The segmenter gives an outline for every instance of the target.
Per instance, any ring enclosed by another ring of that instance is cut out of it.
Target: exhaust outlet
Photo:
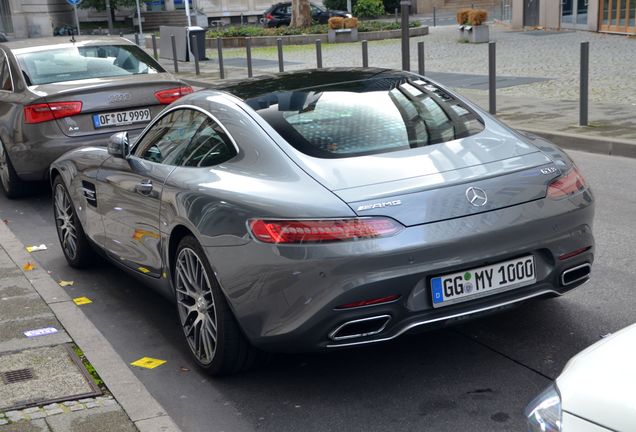
[[[348,339],[357,338],[374,335],[383,331],[386,327],[391,318],[389,314],[348,321],[342,324],[335,329],[329,334],[329,338],[334,341],[339,341]]]
[[[588,263],[587,263],[565,270],[561,275],[561,284],[564,286],[568,286],[586,279],[590,278],[591,269],[591,265]]]

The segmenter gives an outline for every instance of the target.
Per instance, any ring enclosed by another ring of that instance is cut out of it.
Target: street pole
[[[347,0],[347,9],[348,13],[352,14],[352,4],[351,0]]]
[[[114,29],[112,17],[112,12],[111,7],[110,0],[105,0],[106,10],[108,25],[108,31],[109,35],[115,34],[114,33]]]
[[[409,24],[409,8],[411,3],[410,0],[400,0],[401,10],[401,17],[402,39],[402,70],[406,71],[410,71],[410,57]]]
[[[139,0],[136,0],[136,5],[138,20],[138,25],[140,38],[142,42],[142,48],[145,48],[145,40],[143,36],[142,23],[141,21],[142,19],[140,12],[140,5]]]
[[[184,0],[185,4],[185,12],[186,10],[187,21],[188,27],[191,27],[192,25],[191,21],[190,12],[189,0]]]
[[[79,37],[80,33],[80,28],[78,16],[77,9],[77,4],[73,4],[74,12],[75,22],[77,29],[77,34]]]

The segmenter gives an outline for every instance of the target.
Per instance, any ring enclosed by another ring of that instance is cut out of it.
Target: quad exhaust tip
[[[565,270],[561,275],[561,284],[564,286],[568,286],[581,281],[588,279],[590,277],[591,269],[591,265],[588,263],[587,263]]]
[[[389,315],[380,315],[371,317],[348,321],[340,325],[329,334],[329,338],[334,341],[338,341],[369,336],[377,334],[383,331],[392,317]]]

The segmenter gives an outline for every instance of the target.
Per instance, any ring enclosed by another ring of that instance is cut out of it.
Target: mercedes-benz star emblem
[[[469,187],[466,191],[466,197],[471,205],[478,207],[484,206],[487,202],[487,194],[483,189],[475,187]]]

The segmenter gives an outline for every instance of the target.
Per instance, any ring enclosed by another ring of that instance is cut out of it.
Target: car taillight
[[[553,199],[560,199],[585,190],[587,186],[584,179],[576,167],[574,167],[566,173],[549,184],[547,196]]]
[[[391,219],[380,217],[370,217],[368,218],[334,219],[314,220],[268,220],[254,219],[249,221],[249,227],[256,239],[266,243],[284,244],[297,243],[314,243],[339,241],[374,238],[392,235],[402,230],[403,226]]]
[[[181,97],[193,92],[192,88],[188,86],[182,86],[184,87],[179,87],[155,92],[155,96],[160,104],[169,104],[175,101]]]
[[[273,15],[271,13],[267,13],[265,16],[265,19],[270,21],[273,20]]]
[[[62,118],[79,114],[82,109],[82,102],[53,102],[49,103],[43,103],[24,106],[24,115],[25,123],[32,124],[39,123]]]

